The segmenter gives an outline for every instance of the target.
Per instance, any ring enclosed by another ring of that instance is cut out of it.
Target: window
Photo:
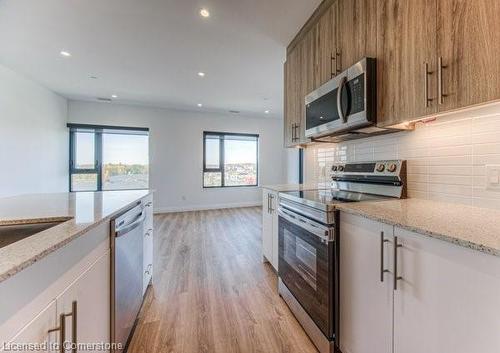
[[[211,132],[204,132],[203,147],[204,145],[203,188],[227,187],[254,186],[258,186],[258,143],[259,135]]]
[[[149,185],[149,142],[148,129],[142,128],[130,128],[68,124],[70,131],[70,159],[69,163],[70,177],[69,185],[70,191],[93,191],[147,189]]]

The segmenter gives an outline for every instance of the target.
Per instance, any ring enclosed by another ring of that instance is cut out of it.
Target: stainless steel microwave
[[[376,124],[376,60],[372,58],[365,58],[335,77],[305,97],[306,111],[306,137],[319,140],[329,137],[334,138],[325,140],[335,141],[335,136],[343,136],[343,139],[359,138],[359,134],[369,134],[379,129],[365,129]]]

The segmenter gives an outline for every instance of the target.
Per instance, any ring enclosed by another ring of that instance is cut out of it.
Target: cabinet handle
[[[274,197],[275,196],[270,194],[268,195],[270,198],[270,210],[269,210],[271,214],[274,212],[273,203]]]
[[[443,65],[443,61],[441,56],[438,59],[438,104],[441,105],[443,104],[443,98],[448,96],[447,95],[443,93],[443,69],[445,69],[449,66]]]
[[[300,124],[295,124],[296,134],[296,140],[300,140],[299,133]]]
[[[59,352],[61,353],[65,353],[64,345],[65,337],[65,316],[64,314],[60,314],[59,319],[59,326],[55,328],[48,330],[49,334],[53,332],[59,332]]]
[[[145,234],[146,238],[147,236],[151,236],[151,231],[152,233],[153,229],[149,228]]]
[[[380,278],[381,282],[384,282],[384,274],[389,272],[389,270],[385,269],[384,266],[384,249],[385,243],[387,243],[390,241],[389,240],[384,238],[384,231],[381,231],[380,234],[380,253],[381,257],[380,264]]]
[[[429,75],[433,75],[433,71],[429,71],[428,64],[429,63],[425,63],[424,66],[424,89],[425,103],[425,107],[429,107],[429,103],[433,101],[434,100],[433,98],[429,98],[428,79]]]
[[[393,274],[394,278],[393,277],[394,287],[394,291],[398,290],[397,289],[397,283],[398,281],[403,279],[403,277],[399,276],[398,275],[398,248],[400,248],[404,245],[400,244],[398,244],[398,238],[396,235],[394,238],[394,270]]]
[[[61,329],[63,333],[63,343],[65,340],[65,318],[67,317],[71,317],[72,319],[72,345],[71,352],[73,353],[77,353],[77,301],[73,301],[72,304],[72,309],[71,313],[67,314],[63,314],[64,316],[63,324]]]
[[[335,68],[336,74],[339,74],[341,72],[339,67],[339,63],[341,59],[341,54],[340,52],[336,52]]]
[[[331,74],[331,78],[333,78],[335,77],[337,73],[336,58],[337,57],[332,54],[331,55],[330,68]],[[333,63],[335,60],[335,67],[334,69]]]
[[[293,143],[295,140],[295,125],[296,124],[292,123],[291,128],[292,135],[291,140]]]

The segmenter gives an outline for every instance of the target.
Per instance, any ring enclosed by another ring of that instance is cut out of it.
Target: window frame
[[[140,188],[130,189],[102,190],[102,163],[103,155],[102,142],[104,130],[109,130],[124,131],[124,135],[128,131],[145,132],[148,136],[149,140],[149,128],[135,127],[101,125],[80,124],[68,123],[69,133],[69,187],[68,185],[69,192],[94,192],[109,191],[146,190],[150,187],[144,189]],[[87,133],[94,133],[94,156],[95,160],[93,169],[83,169],[75,168],[76,153],[75,134],[78,133]],[[97,176],[96,190],[80,191],[72,191],[72,176],[76,174],[96,174]]]
[[[202,184],[203,189],[233,188],[248,187],[259,187],[259,139],[260,138],[259,134],[225,132],[207,131],[203,131],[203,161]],[[225,161],[224,142],[226,136],[235,136],[250,137],[255,138],[256,144],[256,183],[251,185],[225,185],[225,174],[224,169]],[[207,168],[206,163],[206,147],[207,135],[219,136],[219,168]],[[205,186],[204,179],[206,173],[221,173],[221,186]]]

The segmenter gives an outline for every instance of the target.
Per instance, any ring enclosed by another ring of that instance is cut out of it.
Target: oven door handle
[[[279,216],[282,217],[289,222],[302,228],[318,237],[324,242],[330,242],[334,241],[334,228],[330,228],[322,225],[318,223],[287,211],[280,207],[278,211]]]

